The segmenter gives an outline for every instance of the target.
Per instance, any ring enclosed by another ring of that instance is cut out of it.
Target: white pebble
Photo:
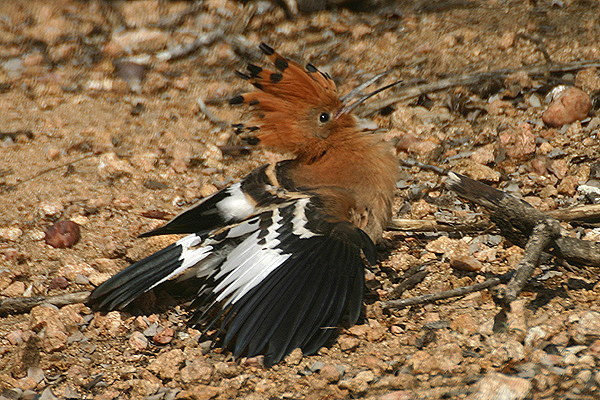
[[[43,231],[39,230],[33,230],[28,233],[29,238],[34,241],[39,241],[44,239],[45,238],[45,234]]]
[[[16,227],[2,227],[4,228],[0,228],[0,239],[8,240],[11,241],[15,241],[17,240],[22,236],[23,232],[20,228]]]
[[[73,217],[70,220],[76,223],[81,226],[87,225],[86,224],[90,221],[88,220],[90,219],[85,216],[81,215],[77,215]]]
[[[46,201],[41,203],[40,204],[40,208],[45,216],[51,217],[58,216],[64,211],[64,207],[62,203],[60,202],[54,202]]]

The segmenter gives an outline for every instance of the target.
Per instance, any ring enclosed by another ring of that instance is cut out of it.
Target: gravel
[[[598,18],[587,2],[497,2],[409,2],[380,5],[363,14],[339,8],[289,20],[274,2],[202,1],[200,13],[184,14],[191,2],[146,1],[101,3],[60,0],[52,2],[25,1],[0,3],[0,124],[0,297],[49,296],[92,289],[120,269],[173,241],[172,237],[137,240],[136,236],[160,225],[198,199],[230,184],[260,165],[282,157],[265,149],[223,154],[219,146],[244,146],[230,130],[208,119],[197,104],[199,96],[216,119],[232,123],[244,119],[244,112],[230,107],[223,101],[249,88],[233,74],[247,61],[261,64],[255,47],[263,40],[295,60],[312,63],[333,75],[342,94],[382,71],[394,69],[380,86],[395,80],[432,82],[451,75],[545,63],[541,47],[558,63],[598,58]],[[187,310],[164,291],[145,296],[138,309],[100,313],[80,304],[58,307],[42,304],[26,314],[0,316],[0,399],[320,399],[361,398],[382,400],[443,398],[500,399],[597,398],[600,394],[600,293],[597,270],[546,260],[507,315],[502,314],[487,290],[436,303],[395,310],[382,309],[409,268],[423,265],[427,275],[415,286],[401,292],[402,299],[480,282],[491,274],[504,274],[518,263],[523,252],[492,231],[481,233],[436,233],[386,232],[379,265],[367,272],[365,311],[358,325],[343,330],[330,346],[309,357],[296,350],[281,363],[265,370],[261,356],[234,360],[228,351],[212,345],[213,334],[186,327]],[[439,165],[512,191],[544,211],[594,202],[599,157],[597,102],[600,78],[596,68],[544,77],[515,73],[504,81],[432,92],[369,117],[396,146],[398,157]],[[416,169],[404,169],[393,211],[398,216],[430,220],[482,220],[486,214],[441,189],[438,175]],[[561,102],[592,107],[559,111],[572,119],[558,121],[553,106],[542,101],[551,89],[563,84],[578,89],[570,93],[582,101]],[[80,240],[56,249],[44,241],[46,229],[60,220],[78,224]],[[195,43],[205,44],[172,60],[164,55]],[[597,228],[582,225],[576,234],[598,241]],[[162,24],[180,13],[187,15],[173,28]]]

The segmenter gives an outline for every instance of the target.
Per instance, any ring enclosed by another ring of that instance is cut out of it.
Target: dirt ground
[[[159,1],[28,1],[0,2],[0,299],[89,291],[120,269],[173,241],[173,237],[137,239],[138,234],[155,228],[199,199],[237,180],[259,165],[286,157],[263,149],[248,149],[225,123],[244,121],[244,111],[223,101],[250,88],[233,73],[247,62],[262,63],[257,46],[263,40],[288,57],[330,72],[342,94],[384,70],[393,70],[379,85],[402,79],[407,82],[434,82],[451,76],[545,64],[544,51],[555,64],[600,59],[600,18],[595,0],[559,0],[405,1],[375,5],[367,12],[338,9],[289,18],[275,3],[210,0],[199,3]],[[264,369],[259,358],[236,360],[186,326],[186,308],[180,305],[165,307],[151,314],[97,313],[80,303],[63,307],[39,306],[27,313],[0,317],[0,399],[233,399],[336,399],[340,398],[401,399],[591,399],[600,397],[600,286],[597,268],[569,265],[551,259],[541,266],[505,321],[487,290],[459,298],[394,310],[384,309],[380,302],[397,297],[404,272],[422,264],[428,274],[417,285],[401,294],[402,299],[464,286],[507,271],[518,263],[523,251],[492,231],[439,233],[387,232],[380,248],[380,265],[368,272],[365,317],[315,356],[303,356],[297,351],[272,369]],[[545,211],[598,201],[582,188],[600,188],[598,95],[600,76],[593,67],[548,75],[515,72],[506,79],[484,81],[472,87],[457,86],[404,101],[369,116],[396,145],[398,155],[462,172],[520,196]],[[403,167],[394,208],[395,217],[426,220],[486,221],[485,211],[463,202],[440,186],[441,178],[433,173]],[[553,129],[542,123],[546,93],[559,84],[575,85],[591,96],[593,107],[588,118]],[[81,240],[71,248],[54,248],[44,243],[45,232],[55,221],[72,220],[81,226]],[[576,237],[599,242],[599,227],[564,225]],[[390,91],[378,95],[371,103],[394,95]],[[177,49],[194,48],[177,56]]]

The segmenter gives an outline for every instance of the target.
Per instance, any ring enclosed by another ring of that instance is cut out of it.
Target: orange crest
[[[261,43],[259,47],[274,65],[277,71],[273,71],[251,64],[247,66],[248,73],[236,73],[260,90],[231,98],[230,104],[238,104],[245,103],[253,107],[253,117],[252,122],[255,126],[247,128],[254,132],[256,140],[263,145],[282,151],[290,151],[300,155],[313,149],[327,147],[328,139],[337,133],[354,126],[354,118],[340,111],[343,105],[338,97],[336,85],[328,74],[321,72],[311,64],[307,64],[306,68],[295,62],[287,60],[277,53],[268,45]]]

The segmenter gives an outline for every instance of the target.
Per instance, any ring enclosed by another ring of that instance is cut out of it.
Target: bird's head
[[[338,96],[336,85],[328,74],[320,71],[312,64],[308,64],[304,67],[297,63],[284,58],[265,43],[261,43],[259,47],[274,65],[274,71],[248,63],[246,74],[238,71],[238,75],[245,79],[259,90],[237,96],[230,100],[231,104],[249,104],[252,108],[252,119],[245,129],[252,131],[254,140],[265,146],[281,151],[302,155],[320,149],[325,149],[342,135],[356,130],[356,119],[344,105]]]

